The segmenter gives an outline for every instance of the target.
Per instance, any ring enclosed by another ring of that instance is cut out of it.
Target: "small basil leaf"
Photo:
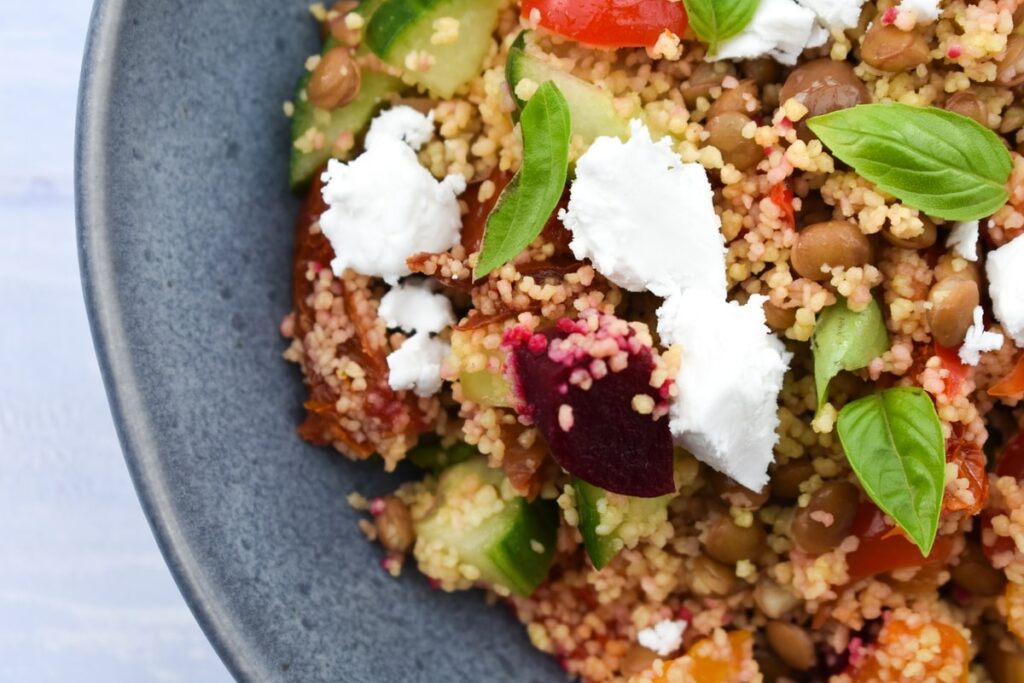
[[[949,220],[967,221],[988,217],[1006,203],[1008,196],[1006,185],[1012,169],[1011,157],[996,134],[967,117],[932,107],[924,108],[895,103],[862,105],[811,118],[807,124],[835,156],[855,169],[857,173],[908,205],[930,215]]]
[[[750,23],[759,5],[759,0],[683,0],[689,19],[689,24],[698,37],[708,44],[709,54],[714,55],[720,43],[740,33]]]
[[[503,192],[487,221],[479,261],[474,272],[474,279],[482,277],[516,257],[540,234],[563,193],[567,179],[571,124],[569,105],[556,85],[550,81],[542,84],[521,111],[520,123],[523,137],[524,153],[521,168]]]
[[[901,387],[885,390],[847,404],[839,413],[837,430],[849,463],[869,497],[904,530],[925,556],[930,553],[936,537],[945,484],[945,443],[941,425],[931,398],[920,388]]]
[[[851,371],[865,367],[875,358],[881,355],[890,348],[890,341],[881,310],[873,298],[867,308],[859,312],[850,311],[845,300],[841,300],[823,311],[819,317],[811,342],[814,364],[814,371],[819,410],[826,402],[829,382],[842,370]]]

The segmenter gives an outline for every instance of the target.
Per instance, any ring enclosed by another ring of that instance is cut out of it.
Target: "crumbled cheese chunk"
[[[932,22],[937,21],[942,11],[940,7],[941,0],[902,0],[898,7],[899,10],[913,10],[920,22]]]
[[[959,351],[960,360],[968,365],[975,366],[980,362],[980,354],[1001,349],[1005,341],[1002,334],[985,331],[983,319],[984,312],[982,306],[977,306],[973,313],[973,325],[969,328],[964,341]]]
[[[412,390],[419,396],[428,398],[440,390],[442,384],[441,369],[444,361],[450,353],[450,345],[441,339],[433,337],[426,333],[417,333],[405,341],[399,349],[389,354],[387,359],[389,370],[389,385],[394,390]]]
[[[993,309],[996,316],[1018,347],[1024,348],[1024,237],[1019,237],[988,254],[987,267],[990,294],[993,304]]]
[[[687,627],[687,622],[682,620],[663,620],[652,627],[641,630],[638,634],[637,638],[640,645],[655,652],[662,657],[667,657],[679,649],[682,644],[682,637]]]
[[[949,234],[946,244],[947,248],[952,250],[958,256],[972,262],[978,261],[978,244],[980,236],[980,228],[978,220],[957,223]]]
[[[691,289],[669,297],[658,311],[658,331],[663,343],[679,345],[682,350],[682,363],[677,379],[678,395],[670,411],[670,427],[676,442],[694,454],[697,458],[751,490],[761,490],[768,480],[767,466],[773,461],[773,449],[778,440],[778,398],[791,355],[766,326],[763,308],[765,297],[755,294],[744,306],[699,289]]]
[[[828,40],[828,31],[818,24],[815,12],[790,0],[761,0],[753,19],[741,33],[721,44],[717,53],[708,60],[739,60],[771,56],[782,64],[794,65],[804,49],[822,46]]]
[[[320,227],[336,252],[331,267],[340,276],[348,267],[364,275],[381,277],[394,285],[400,277],[410,274],[405,260],[416,253],[445,251],[459,242],[461,227],[461,217],[457,196],[465,190],[466,182],[461,175],[452,175],[439,183],[419,162],[415,152],[433,132],[432,120],[408,107],[396,107],[376,117],[367,136],[365,152],[348,164],[332,159],[323,175],[323,197],[329,208],[321,216]]]
[[[432,111],[425,115],[410,107],[404,105],[391,108],[380,113],[374,120],[366,136],[366,148],[372,148],[378,142],[385,138],[404,142],[415,151],[420,149],[434,134],[434,120]]]
[[[831,30],[843,30],[856,27],[859,23],[862,7],[866,0],[796,0],[799,4],[815,13],[820,23]]]
[[[571,250],[578,259],[590,259],[597,271],[619,286],[631,291],[647,290],[662,296],[693,286],[716,292],[724,298],[726,289],[724,240],[720,232],[720,220],[714,210],[712,189],[702,165],[683,162],[666,137],[654,143],[648,128],[639,121],[632,121],[632,137],[625,144],[617,138],[599,137],[578,161],[568,207],[559,217],[572,235]]]
[[[437,333],[454,324],[455,318],[450,300],[442,294],[435,293],[432,289],[429,281],[406,281],[390,290],[380,301],[379,314],[390,328],[403,330],[407,332]]]

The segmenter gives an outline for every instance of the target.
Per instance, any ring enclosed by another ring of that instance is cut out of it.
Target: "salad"
[[[441,591],[481,588],[516,614],[533,644],[582,681],[733,682],[1024,681],[1024,102],[1024,2],[1009,0],[365,0],[310,8],[324,38],[285,109],[292,123],[290,182],[306,198],[297,222],[292,309],[280,326],[308,387],[301,437],[391,470],[407,462],[421,475],[383,498],[350,494],[366,535],[383,546],[382,568],[395,576],[412,565]]]

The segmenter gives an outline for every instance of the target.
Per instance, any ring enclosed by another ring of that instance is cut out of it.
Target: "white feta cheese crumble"
[[[987,262],[987,273],[989,284],[989,290],[995,315],[1018,347],[1024,348],[1024,237],[1018,237],[995,251],[989,252]]]
[[[978,262],[978,244],[980,236],[980,225],[978,220],[956,223],[947,239],[946,246],[958,256],[972,262]]]
[[[968,365],[975,366],[980,362],[980,354],[1001,349],[1005,340],[1002,334],[985,331],[983,319],[984,312],[982,306],[977,306],[973,313],[973,325],[969,328],[964,341],[959,351],[960,360]]]
[[[329,208],[321,215],[320,226],[335,252],[331,267],[339,277],[348,267],[364,275],[381,277],[394,285],[400,277],[410,274],[405,260],[416,253],[445,251],[459,242],[461,219],[457,197],[465,190],[466,182],[462,176],[453,174],[440,183],[419,163],[415,151],[429,136],[433,128],[430,118],[408,107],[396,107],[381,114],[375,119],[367,136],[366,151],[348,164],[332,159],[323,175],[323,197]]]
[[[778,398],[791,355],[766,326],[763,308],[765,297],[756,294],[743,306],[702,290],[692,289],[669,297],[658,311],[658,331],[663,344],[678,344],[682,350],[682,363],[677,379],[679,392],[670,412],[670,425],[675,441],[695,455],[698,459],[753,491],[761,490],[768,481],[768,466],[773,460],[773,449],[778,440]]]
[[[387,359],[389,370],[389,385],[396,390],[413,390],[418,396],[425,397],[433,396],[442,386],[441,368],[444,361],[450,353],[450,345],[441,339],[432,337],[427,333],[417,333],[407,339],[399,349],[389,354]]]
[[[940,7],[941,0],[902,0],[898,7],[899,11],[912,10],[916,13],[917,19],[921,22],[928,23],[937,21],[942,11]]]
[[[662,657],[667,657],[679,649],[682,644],[682,637],[687,627],[687,622],[682,620],[663,620],[652,627],[641,630],[637,636],[638,643],[642,646],[653,651]]]
[[[381,300],[378,313],[389,328],[403,330],[407,332],[438,333],[455,323],[455,317],[450,300],[446,296],[434,292],[431,287],[429,281],[406,281],[390,290]]]
[[[828,40],[828,31],[818,24],[815,12],[790,0],[761,0],[757,10],[750,23],[741,33],[721,44],[716,55],[707,57],[709,61],[751,59],[769,55],[782,64],[794,65],[805,48],[822,46]],[[815,3],[823,7],[840,4],[820,0]]]
[[[843,30],[856,27],[859,23],[862,8],[866,0],[796,0],[799,4],[815,13],[819,22],[830,30]]]
[[[576,164],[576,178],[571,187],[569,205],[558,217],[572,234],[570,248],[577,259],[591,259],[596,270],[616,284],[630,291],[648,290],[662,297],[688,287],[701,287],[725,297],[726,288],[724,240],[720,231],[720,220],[714,210],[712,189],[704,168],[699,164],[685,163],[673,149],[669,137],[653,142],[650,132],[642,122],[634,120],[631,125],[632,137],[625,144],[617,138],[599,137]]]

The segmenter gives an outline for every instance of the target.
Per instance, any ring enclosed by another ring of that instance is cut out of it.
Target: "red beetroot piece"
[[[503,343],[510,352],[510,363],[520,416],[538,427],[556,461],[564,470],[588,483],[611,492],[640,497],[656,497],[674,492],[673,447],[667,414],[670,381],[659,387],[650,386],[655,362],[649,338],[642,338],[625,320],[587,310],[578,320],[562,319],[554,326],[536,333],[522,326],[509,330]]]

